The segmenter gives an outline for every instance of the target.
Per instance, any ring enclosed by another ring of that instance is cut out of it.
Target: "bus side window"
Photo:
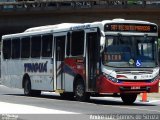
[[[5,39],[7,40],[3,40],[3,58],[6,59],[10,59],[11,57],[11,40],[9,39]]]
[[[84,49],[84,31],[76,31],[72,32],[72,33],[71,37],[72,36],[71,40],[72,38],[71,43],[71,54],[72,56],[76,56],[83,55]]]
[[[12,40],[12,57],[13,59],[20,58],[20,39],[19,38],[15,38],[13,39]]]
[[[42,57],[51,57],[52,55],[52,47],[53,35],[43,35],[42,38]]]
[[[35,36],[31,37],[31,57],[34,58],[39,58],[40,57],[41,49],[41,36]]]
[[[30,37],[24,37],[26,38],[22,38],[21,41],[21,58],[29,58],[30,56],[30,46],[31,48],[30,43]]]

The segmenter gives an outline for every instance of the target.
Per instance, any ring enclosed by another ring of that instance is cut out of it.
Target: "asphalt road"
[[[66,111],[83,114],[89,115],[94,114],[160,114],[160,101],[157,97],[157,99],[153,99],[148,102],[143,103],[139,101],[140,99],[139,97],[136,102],[132,105],[124,105],[120,98],[101,97],[97,98],[98,97],[92,97],[90,101],[91,102],[80,102],[72,100],[65,100],[61,98],[58,94],[50,93],[45,93],[45,92],[39,97],[28,97],[23,95],[23,90],[19,89],[16,89],[5,87],[1,85],[0,86],[0,102],[14,103],[19,104],[29,105],[39,107],[51,109],[61,110]]]

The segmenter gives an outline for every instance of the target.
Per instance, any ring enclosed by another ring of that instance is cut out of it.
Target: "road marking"
[[[10,103],[4,102],[0,102],[0,114],[78,114],[78,113],[66,111],[51,109],[39,107],[29,105],[17,104]]]

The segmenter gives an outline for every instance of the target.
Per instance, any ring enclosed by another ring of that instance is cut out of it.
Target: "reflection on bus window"
[[[12,40],[12,58],[15,59],[20,58],[20,39],[19,38],[15,38],[13,39]]]
[[[141,67],[146,67],[144,66],[143,65],[146,65],[150,67],[154,67],[155,65],[156,56],[155,53],[155,44],[156,38],[154,37],[148,37],[146,38],[143,36],[106,36],[106,45],[105,50],[103,56],[103,64],[106,65],[116,67],[135,67],[135,64],[132,65],[134,66],[130,66],[129,62],[130,60],[134,60],[134,64],[136,60],[139,60],[143,62],[141,63],[146,63],[141,65],[143,66]]]
[[[42,38],[42,57],[51,57],[52,55],[52,47],[53,35],[43,35]]]
[[[4,59],[10,59],[11,57],[11,40],[9,38],[8,40],[4,40],[3,43],[3,55]]]
[[[32,37],[31,38],[31,57],[34,58],[40,57],[41,47],[41,36],[34,36]]]
[[[82,55],[84,50],[84,31],[74,31],[76,32],[72,32],[71,48],[71,55],[74,56]]]
[[[24,37],[26,38],[22,38],[21,43],[21,58],[29,58],[30,56],[30,37]]]

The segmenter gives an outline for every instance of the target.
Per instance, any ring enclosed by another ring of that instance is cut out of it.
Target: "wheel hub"
[[[76,94],[79,96],[83,96],[84,92],[84,90],[82,86],[83,85],[78,85],[77,87]]]

